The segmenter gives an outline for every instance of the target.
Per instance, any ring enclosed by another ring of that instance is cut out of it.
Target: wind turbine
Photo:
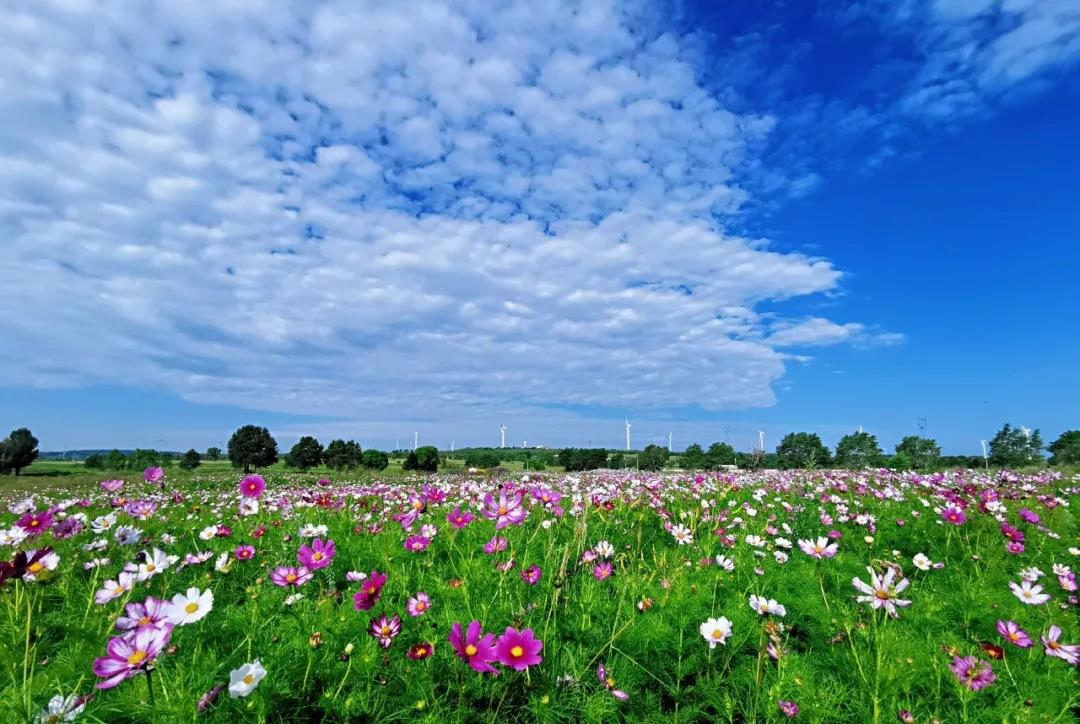
[[[984,467],[988,468],[988,449],[986,440],[980,440],[982,448],[982,451],[984,459]]]
[[[627,418],[625,421],[626,447],[627,452],[631,450],[631,424]]]
[[[450,452],[452,453],[454,452],[454,448],[455,442],[452,438],[450,445]]]
[[[505,439],[507,428],[505,424],[501,424],[500,429],[500,448],[505,448]]]
[[[765,449],[764,444],[764,439],[765,433],[761,430],[758,431],[759,441],[759,449],[763,454]]]
[[[669,432],[668,437],[668,450],[670,454],[672,451],[672,434],[673,433]]]
[[[417,450],[418,446],[418,431],[414,431],[414,445],[413,449],[414,453]]]

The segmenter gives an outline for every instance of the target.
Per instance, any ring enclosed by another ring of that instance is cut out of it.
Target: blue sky
[[[512,443],[620,445],[630,416],[636,443],[727,440],[745,450],[764,429],[769,448],[788,430],[816,430],[830,443],[861,424],[889,448],[921,424],[948,452],[971,453],[1005,421],[1041,428],[1048,439],[1074,426],[1080,394],[1070,382],[1080,358],[1071,288],[1079,264],[1075,121],[1080,111],[1080,16],[1071,0],[822,1],[817,3],[565,2],[499,4],[434,0],[409,5],[343,1],[235,0],[191,12],[119,1],[103,10],[57,0],[10,11],[0,30],[0,227],[6,248],[0,270],[0,426],[29,425],[48,449],[121,446],[207,447],[248,421],[268,425],[286,446],[302,434],[353,438],[383,449],[413,437],[442,446],[495,443],[502,422]]]

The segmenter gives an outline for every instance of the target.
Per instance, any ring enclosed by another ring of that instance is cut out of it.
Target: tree
[[[721,466],[728,465],[734,465],[736,462],[736,456],[734,448],[730,445],[726,443],[715,442],[710,446],[706,452],[704,461],[706,469],[713,470],[718,470]]]
[[[429,472],[436,472],[440,462],[438,451],[434,446],[421,446],[416,450],[417,466],[417,470]]]
[[[323,446],[312,436],[303,436],[291,449],[286,458],[286,463],[291,467],[302,470],[307,470],[322,464],[324,454]]]
[[[564,448],[559,451],[556,461],[568,472],[602,469],[608,466],[608,454],[606,449],[599,448],[595,449]]]
[[[179,464],[179,468],[186,470],[195,470],[201,463],[201,459],[199,453],[194,449],[189,449],[182,457]]]
[[[21,470],[31,464],[38,456],[38,439],[26,428],[20,428],[12,431],[8,437],[0,442],[0,473],[5,473],[13,471],[16,476],[20,474]]]
[[[229,440],[228,447],[228,456],[233,467],[242,468],[245,475],[253,468],[265,467],[274,464],[278,459],[278,450],[277,443],[266,428],[253,425],[246,425],[237,429]]]
[[[638,465],[641,470],[654,471],[662,470],[667,461],[669,456],[669,452],[666,447],[652,444],[646,446],[638,458]]]
[[[104,469],[112,471],[124,470],[127,466],[128,459],[121,451],[114,449],[105,456],[104,463]]]
[[[1080,465],[1080,430],[1071,430],[1063,433],[1048,447],[1051,454],[1050,465]]]
[[[941,454],[940,448],[935,440],[914,435],[910,435],[903,438],[895,449],[897,456],[904,455],[909,462],[911,467],[922,470],[929,469],[937,466],[940,460]],[[894,468],[898,468],[898,464],[895,460],[892,464]]]
[[[210,461],[217,461],[221,459],[222,453],[219,447],[209,447],[206,452],[205,458]]]
[[[468,453],[464,458],[464,463],[466,467],[473,468],[480,468],[489,469],[494,468],[500,465],[500,460],[498,455],[492,451],[482,450],[475,450]]]
[[[409,451],[402,464],[402,469],[406,471],[418,470],[418,458],[415,451]]]
[[[787,434],[776,448],[777,463],[781,469],[796,469],[800,468],[809,469],[827,466],[830,461],[829,452],[817,434],[802,432]]]
[[[695,443],[690,445],[685,449],[680,458],[681,466],[686,469],[693,470],[699,470],[704,468],[706,459],[705,453],[701,445]]]
[[[608,459],[607,466],[612,469],[622,469],[625,465],[625,459],[624,454],[621,452],[616,452],[610,455]]]
[[[105,467],[105,457],[98,453],[90,453],[84,460],[84,465],[87,469],[94,470],[103,470]]]
[[[362,465],[369,470],[382,470],[388,467],[389,461],[387,454],[379,450],[369,449],[362,452]]]
[[[126,466],[134,470],[144,470],[149,467],[157,467],[161,465],[161,457],[157,451],[150,449],[136,449],[126,461]]]
[[[871,467],[880,466],[884,460],[883,452],[879,446],[875,436],[862,431],[843,436],[836,447],[835,462],[838,466],[850,469],[860,469]]]
[[[330,442],[325,451],[323,458],[327,466],[334,470],[351,470],[361,466],[363,451],[357,442],[338,439]]]
[[[997,466],[1012,468],[1031,465],[1043,462],[1042,454],[1043,444],[1038,430],[1024,432],[1026,428],[1014,428],[1007,422],[989,443],[989,463]]]

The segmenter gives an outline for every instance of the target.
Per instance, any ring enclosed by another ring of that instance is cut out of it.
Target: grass
[[[237,515],[236,474],[207,466],[190,475],[169,471],[168,495],[130,478],[123,491],[130,498],[156,501],[159,509],[144,522],[118,515],[141,530],[140,544],[124,547],[110,538],[102,551],[86,553],[81,546],[100,537],[88,530],[58,541],[49,533],[19,547],[50,545],[61,561],[45,582],[8,581],[0,590],[0,722],[30,721],[53,695],[91,692],[93,660],[103,655],[124,602],[170,596],[193,586],[214,591],[214,609],[198,623],[175,628],[170,651],[157,660],[151,683],[142,675],[95,694],[78,720],[93,722],[516,722],[766,722],[787,721],[777,701],[797,701],[799,722],[892,722],[906,709],[920,722],[1067,722],[1077,714],[1077,668],[1045,654],[1037,639],[1053,623],[1064,628],[1063,642],[1080,642],[1075,608],[1050,571],[1053,565],[1075,565],[1069,547],[1080,545],[1074,509],[1078,483],[1038,476],[1014,483],[974,477],[917,482],[892,475],[829,473],[691,477],[630,474],[547,475],[541,483],[564,494],[562,516],[533,503],[523,524],[498,530],[509,546],[493,556],[481,550],[497,531],[477,510],[483,494],[521,477],[421,479],[392,474],[316,486],[319,475],[270,470],[258,515]],[[508,627],[531,628],[544,643],[543,662],[522,673],[503,668],[499,677],[477,674],[454,656],[447,639],[452,622],[475,619],[496,634]],[[97,606],[93,594],[141,551],[157,547],[182,558],[189,552],[231,553],[241,542],[255,545],[255,560],[168,567],[120,600]],[[323,524],[338,550],[333,562],[299,590],[304,598],[286,606],[288,591],[271,584],[267,574],[276,565],[296,565],[300,526]],[[892,620],[854,601],[851,580],[892,565],[904,571],[912,604]],[[32,476],[40,490],[35,509],[87,495],[88,506],[66,508],[91,520],[111,511],[109,498],[95,486],[101,476],[73,473],[64,477]],[[427,483],[439,486],[447,502],[430,503],[416,525],[434,524],[439,530],[425,552],[406,552],[402,527],[392,520]],[[1005,659],[991,661],[998,680],[982,691],[967,691],[948,668],[954,654],[986,657],[983,641],[1005,646]],[[269,673],[251,695],[233,700],[225,692],[206,712],[195,710],[200,695],[229,680],[229,672],[258,657]],[[1027,548],[1021,555],[1006,554],[998,519],[976,509],[985,489],[1001,494],[1007,520],[1025,529]],[[354,610],[347,570],[388,573],[381,600],[372,611]],[[1026,606],[1007,587],[1030,565],[1043,570],[1049,604]],[[784,542],[826,534],[832,528],[841,532],[837,557],[817,561]],[[614,575],[599,581],[581,555],[605,539],[612,544]],[[401,635],[385,650],[367,632],[374,615],[400,615]],[[997,619],[1014,619],[1037,640],[1030,650],[1010,646],[994,632]],[[934,510],[948,494],[971,501],[963,526],[944,525]],[[730,618],[733,634],[712,650],[697,631],[703,621],[716,615]],[[787,608],[786,616],[761,616],[747,605],[751,593],[775,599]],[[431,595],[432,609],[419,619],[406,615],[406,599],[420,590]],[[445,517],[453,506],[471,507],[477,519],[459,531]],[[620,703],[595,676],[601,662],[630,700]],[[421,640],[435,644],[434,657],[414,662],[404,653]],[[667,528],[678,522],[692,530],[693,543],[679,546]],[[202,541],[197,533],[210,524],[230,526],[230,535]],[[534,563],[544,571],[536,586],[524,584],[519,571]],[[1041,514],[1039,526],[1020,523],[1016,514],[1023,505]],[[911,562],[921,552],[945,567],[921,572]],[[735,562],[731,573],[714,564],[721,552]],[[109,557],[109,564],[84,571],[89,557]],[[0,529],[11,526],[17,515],[2,513]],[[776,661],[767,654],[769,643],[783,652]],[[760,549],[745,540],[750,534],[763,537]]]

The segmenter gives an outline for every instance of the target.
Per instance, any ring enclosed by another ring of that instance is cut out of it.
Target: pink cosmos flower
[[[798,542],[800,549],[806,554],[818,559],[822,559],[831,558],[835,556],[838,550],[838,543],[832,543],[830,545],[828,538],[823,536],[814,541],[807,539],[800,539]]]
[[[1062,633],[1062,629],[1056,625],[1051,625],[1046,636],[1041,637],[1041,641],[1044,646],[1044,653],[1048,656],[1059,658],[1065,661],[1071,665],[1076,665],[1080,664],[1080,645],[1061,643],[1059,640]]]
[[[407,652],[408,659],[417,660],[422,660],[428,658],[433,655],[433,645],[429,642],[421,642],[411,646]]]
[[[404,542],[404,549],[409,552],[421,552],[427,549],[431,542],[429,538],[421,535],[414,535],[407,538]]]
[[[562,499],[562,494],[547,488],[535,487],[529,492],[532,498],[545,507],[551,507],[557,505]]]
[[[372,620],[369,628],[369,632],[383,648],[388,648],[392,645],[393,640],[400,632],[400,620],[399,616],[395,614],[389,619],[384,614]]]
[[[522,506],[522,497],[520,493],[514,493],[509,496],[504,491],[500,491],[497,502],[492,492],[485,495],[483,514],[488,518],[496,521],[496,531],[511,525],[519,525],[528,517],[528,511]]]
[[[911,605],[911,601],[902,599],[898,597],[909,585],[909,580],[904,578],[894,583],[897,573],[897,569],[890,566],[882,577],[870,567],[866,568],[871,577],[870,585],[857,578],[852,578],[852,585],[864,595],[855,597],[857,601],[863,603],[870,603],[873,609],[884,608],[890,617],[898,617],[897,607],[906,607]]]
[[[942,520],[949,524],[958,526],[963,524],[966,520],[966,516],[964,512],[961,508],[953,506],[954,507],[945,508],[941,513]]]
[[[1040,516],[1027,508],[1022,508],[1019,512],[1019,517],[1024,521],[1030,524],[1036,525],[1040,523]]]
[[[262,476],[258,475],[248,475],[242,479],[239,485],[239,491],[242,496],[252,498],[258,498],[262,495],[266,488],[266,483]]]
[[[143,672],[155,659],[168,643],[174,626],[170,623],[162,626],[148,626],[136,628],[135,633],[112,638],[107,645],[106,656],[95,659],[92,668],[94,674],[104,679],[95,686],[100,689],[106,689],[114,687],[126,679]]]
[[[361,590],[354,595],[354,606],[355,610],[370,610],[378,601],[381,596],[381,591],[387,580],[387,576],[377,571],[372,571],[362,585]]]
[[[460,622],[452,623],[451,632],[448,638],[457,656],[475,671],[482,673],[497,673],[495,668],[490,664],[498,660],[494,634],[483,634],[481,623],[477,620],[472,620],[463,634]]]
[[[523,581],[530,586],[535,585],[541,580],[542,574],[542,570],[538,565],[534,564],[527,568],[523,569],[520,574]]]
[[[49,510],[24,514],[14,522],[20,528],[30,537],[42,534],[54,525],[54,518]]]
[[[793,718],[798,714],[800,710],[797,704],[792,701],[780,700],[778,703],[778,708],[783,714],[789,718]]]
[[[1013,555],[1017,555],[1023,553],[1025,549],[1025,547],[1023,543],[1012,541],[1008,541],[1005,546],[1006,552]]]
[[[1074,592],[1078,590],[1075,573],[1070,571],[1059,575],[1058,576],[1058,582],[1062,589],[1068,592]]]
[[[1034,605],[1039,605],[1045,603],[1051,599],[1050,595],[1043,593],[1043,589],[1041,585],[1033,585],[1030,581],[1024,580],[1020,585],[1010,581],[1009,586],[1015,596],[1025,604]]]
[[[127,572],[120,572],[116,580],[111,580],[105,581],[101,588],[95,593],[95,603],[99,605],[103,605],[124,595],[133,588],[135,581],[135,577],[133,573]]]
[[[117,493],[124,485],[124,480],[113,479],[115,480],[105,480],[100,483],[100,487],[107,492],[112,493]]]
[[[987,661],[982,661],[973,656],[962,657],[954,656],[950,667],[959,682],[974,692],[987,687],[997,679],[992,670],[991,664]]]
[[[250,545],[239,545],[234,552],[234,556],[239,560],[249,560],[253,558],[255,554],[255,548]]]
[[[1033,645],[1032,638],[1014,621],[1010,620],[1008,621],[998,620],[996,626],[997,630],[1001,636],[1014,645],[1021,648],[1028,648]]]
[[[411,597],[407,600],[407,611],[410,616],[417,617],[424,615],[430,607],[430,597],[424,592],[418,592],[415,596]]]
[[[164,471],[162,467],[149,467],[144,470],[144,481],[152,483],[161,481],[164,477]]]
[[[596,673],[598,681],[617,699],[623,701],[630,699],[629,694],[616,688],[616,683],[613,677],[609,676],[603,664],[598,665]]]
[[[334,541],[330,539],[324,541],[317,538],[312,541],[311,546],[304,544],[299,547],[297,557],[299,563],[310,570],[316,570],[328,567],[331,563],[336,553]]]
[[[486,554],[491,555],[502,551],[506,549],[508,545],[507,539],[495,536],[484,545],[483,550]]]
[[[520,631],[512,627],[507,627],[503,635],[498,638],[495,649],[499,662],[504,665],[519,671],[525,670],[531,666],[540,664],[543,660],[539,653],[543,647],[543,643],[535,637],[531,628]]]
[[[144,602],[133,602],[126,604],[123,615],[117,618],[115,625],[118,630],[127,631],[148,626],[159,626],[169,623],[168,610],[171,602],[164,600],[160,600],[148,595]]]
[[[313,575],[311,571],[307,568],[302,566],[301,567],[279,566],[270,575],[271,581],[276,585],[283,587],[299,587],[312,579]]]
[[[455,507],[447,516],[447,521],[457,529],[462,529],[468,526],[473,521],[473,515],[467,511],[461,511],[460,507]]]
[[[612,575],[614,571],[613,565],[607,561],[603,561],[594,566],[593,573],[595,579],[601,581],[606,579]]]

